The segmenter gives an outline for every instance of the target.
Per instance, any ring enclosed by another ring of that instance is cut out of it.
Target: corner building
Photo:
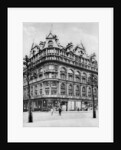
[[[42,111],[49,110],[53,105],[56,109],[60,104],[62,106],[63,110],[69,111],[70,110],[76,110],[79,108],[81,111],[84,106],[92,107],[92,88],[88,83],[90,73],[94,74],[96,78],[98,77],[98,73],[97,62],[95,61],[94,63],[90,63],[89,58],[85,52],[83,55],[77,55],[76,52],[82,52],[83,54],[84,49],[78,46],[75,53],[74,48],[67,48],[65,51],[64,47],[59,44],[57,37],[50,32],[48,36],[46,37],[46,41],[42,43],[41,41],[39,45],[33,44],[31,50],[35,53],[31,56],[30,54],[30,59],[33,64],[34,68],[31,74],[35,74],[37,76],[31,76],[30,79],[30,93],[32,102],[33,110],[36,111]],[[23,75],[23,110],[26,111],[28,110],[28,89],[26,80]],[[94,87],[94,96],[96,107],[98,104],[98,94],[97,87]],[[26,70],[22,71],[25,72]]]

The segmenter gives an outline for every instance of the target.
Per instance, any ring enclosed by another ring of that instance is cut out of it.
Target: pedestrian
[[[61,111],[62,111],[61,107],[59,107],[59,114],[61,117]]]
[[[54,111],[53,106],[51,109],[51,116],[52,116]]]

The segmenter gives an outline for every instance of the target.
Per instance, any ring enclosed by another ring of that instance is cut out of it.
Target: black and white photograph
[[[8,142],[33,142],[37,143],[48,142],[68,142],[72,143],[95,142],[113,142],[113,105],[113,42],[113,8],[43,8],[9,8],[8,11],[8,89]]]
[[[23,113],[23,127],[99,127],[99,110],[98,87],[98,73],[99,37],[99,22],[61,22],[57,23],[53,22],[23,22],[23,88],[23,110],[21,110]]]

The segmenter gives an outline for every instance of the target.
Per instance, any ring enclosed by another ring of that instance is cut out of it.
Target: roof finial
[[[53,28],[53,24],[51,23],[50,33],[52,33]]]

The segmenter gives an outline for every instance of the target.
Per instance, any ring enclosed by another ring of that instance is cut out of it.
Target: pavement
[[[52,116],[51,113],[52,112],[41,112],[37,111],[39,112],[35,112],[31,113],[33,114],[33,121],[32,123],[28,123],[28,112],[23,112],[23,126],[26,127],[98,127],[99,125],[98,110],[96,113],[96,118],[93,118],[92,115],[92,111],[62,111],[62,113],[60,117],[58,111],[55,111]]]

